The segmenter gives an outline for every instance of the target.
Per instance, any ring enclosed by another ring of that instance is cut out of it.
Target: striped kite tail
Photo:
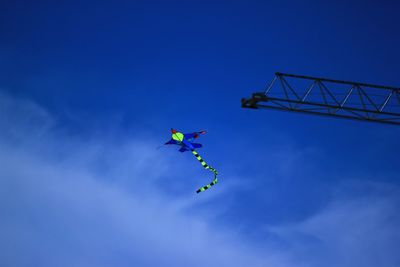
[[[202,187],[195,192],[198,193],[199,193],[204,191],[210,188],[218,182],[217,176],[218,174],[217,170],[208,165],[195,150],[191,150],[193,154],[205,169],[208,169],[214,173],[214,180],[210,183]]]

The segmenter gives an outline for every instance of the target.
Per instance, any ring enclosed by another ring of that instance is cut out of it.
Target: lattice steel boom
[[[366,121],[400,125],[400,88],[345,81],[336,80],[280,73],[275,73],[275,77],[265,91],[253,93],[251,98],[247,99],[242,99],[242,107],[255,109],[262,108],[296,112],[351,119]]]

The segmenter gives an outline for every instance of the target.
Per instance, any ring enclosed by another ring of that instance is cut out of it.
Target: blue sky
[[[400,240],[399,231],[399,128],[391,126],[260,110],[245,110],[240,107],[240,99],[265,88],[275,71],[397,86],[400,38],[397,17],[398,4],[392,1],[356,1],[343,3],[320,1],[228,1],[208,2],[82,1],[25,3],[21,0],[0,3],[0,157],[3,166],[0,171],[0,210],[2,215],[0,248],[5,256],[0,258],[0,265],[11,266],[144,266],[398,266],[400,259],[394,248]],[[192,155],[177,153],[173,147],[154,149],[167,140],[171,126],[187,132],[206,128],[207,134],[201,140],[204,146],[199,153],[220,172],[220,183],[211,190],[198,195],[193,192],[210,179]]]

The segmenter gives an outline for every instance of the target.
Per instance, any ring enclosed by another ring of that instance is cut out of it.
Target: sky
[[[399,86],[398,71],[400,38],[397,17],[400,6],[394,1],[169,1],[15,1],[0,2],[0,266],[139,266],[210,266],[301,267],[400,266],[398,244],[400,240],[400,167],[398,160],[400,127],[264,110],[241,109],[240,99],[265,88],[277,71],[287,73],[394,86]],[[212,174],[203,170],[191,153],[178,153],[175,147],[157,147],[170,139],[170,127],[186,132],[205,129],[208,133],[201,137],[200,155],[219,172],[219,183],[205,193],[195,194],[196,189],[210,181]]]

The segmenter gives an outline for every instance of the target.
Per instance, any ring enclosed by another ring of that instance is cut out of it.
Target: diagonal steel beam
[[[255,93],[249,98],[242,98],[242,107],[255,109],[262,108],[327,116],[373,122],[400,125],[400,88],[363,83],[337,80],[307,76],[287,74],[277,72],[273,80],[265,92],[259,92]],[[296,85],[299,81],[309,81],[310,83],[305,93],[301,92]],[[396,97],[397,102],[388,104],[393,97]],[[312,90],[316,85],[321,90]],[[327,100],[327,96],[334,101]],[[309,95],[314,94],[314,99]],[[280,79],[280,83],[275,82]],[[271,90],[274,87],[278,89]],[[334,84],[334,88],[330,86]]]

